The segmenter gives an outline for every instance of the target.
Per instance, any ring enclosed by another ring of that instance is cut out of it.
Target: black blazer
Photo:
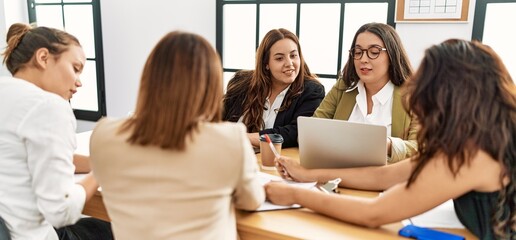
[[[309,116],[311,117],[325,96],[325,91],[323,85],[317,81],[309,80],[305,79],[303,92],[296,98],[292,102],[289,108],[279,112],[275,120],[273,128],[261,130],[258,134],[273,133],[280,133],[284,139],[283,148],[294,147],[298,146],[297,116]],[[228,121],[237,122],[243,113],[242,105],[245,95],[239,96],[232,96],[226,99],[224,103],[223,120]],[[229,81],[241,81],[242,79],[233,78]]]

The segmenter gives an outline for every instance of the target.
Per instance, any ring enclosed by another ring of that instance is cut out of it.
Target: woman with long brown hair
[[[284,184],[273,183],[266,185],[267,196],[273,203],[289,205],[295,203],[341,220],[367,226],[374,227],[412,217],[428,210],[452,198],[457,215],[466,228],[481,239],[515,239],[516,233],[516,86],[498,55],[489,47],[478,42],[452,39],[427,49],[418,71],[409,83],[407,107],[420,119],[421,127],[418,137],[419,153],[410,160],[382,167],[335,169],[324,171],[303,169],[290,158],[279,158],[280,171],[283,175],[299,181],[312,180],[323,182],[338,177],[342,179],[340,186],[368,190],[386,190],[380,197],[373,199],[363,199],[341,195],[329,195],[318,192],[290,187]]]
[[[257,177],[257,165],[255,156],[242,123],[221,123],[221,108],[223,92],[221,63],[218,55],[211,45],[201,36],[191,33],[175,31],[164,36],[150,53],[143,70],[136,109],[133,116],[122,119],[104,119],[99,122],[92,133],[90,147],[92,166],[102,188],[103,199],[112,222],[114,236],[119,239],[236,239],[235,207],[240,209],[255,210],[264,200],[264,190]]]
[[[253,146],[259,147],[259,135],[273,133],[281,134],[284,140],[282,147],[293,147],[298,146],[297,139],[297,116],[311,116],[325,96],[324,87],[318,82],[317,77],[311,73],[303,57],[299,41],[296,35],[285,29],[272,29],[265,35],[257,50],[255,70],[244,70],[237,72],[233,78],[229,81],[226,94],[224,98],[224,107],[223,120],[235,122],[242,122],[246,125],[249,138]]]

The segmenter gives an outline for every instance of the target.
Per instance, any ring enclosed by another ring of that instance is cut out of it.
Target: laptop
[[[298,119],[298,136],[300,165],[306,168],[341,168],[385,165],[387,161],[387,129],[385,126],[357,123],[340,120],[300,116]]]

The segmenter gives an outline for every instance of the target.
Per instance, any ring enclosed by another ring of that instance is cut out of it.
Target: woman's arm
[[[91,171],[90,163],[89,161],[89,157],[84,155],[76,154],[74,154],[73,157],[73,163],[75,166],[75,173],[87,173]]]
[[[499,177],[501,170],[495,161],[487,159],[490,157],[483,156],[484,160],[478,160],[478,155],[469,166],[465,165],[455,177],[449,169],[447,163],[442,157],[435,158],[427,164],[410,188],[406,188],[406,182],[398,183],[378,197],[370,199],[344,195],[326,194],[321,192],[298,188],[276,182],[266,184],[266,193],[269,200],[275,204],[288,205],[296,203],[320,213],[348,222],[370,227],[376,227],[381,225],[398,221],[420,214],[450,199],[456,198],[472,190],[495,191],[497,185],[499,189]],[[365,180],[369,175],[359,178]],[[372,169],[368,171],[364,171],[364,173],[376,170]],[[403,160],[400,164],[408,162]]]
[[[313,114],[313,117],[332,119],[334,117],[341,93],[342,90],[339,90],[339,89],[343,83],[339,80],[338,79],[332,88],[324,98]]]
[[[236,187],[235,191],[233,194],[233,201],[236,208],[247,210],[256,210],[265,200],[265,194],[264,189],[257,175],[258,170],[256,162],[257,162],[256,157],[252,148],[246,139],[244,126],[243,126],[237,130],[240,130],[239,135],[240,143],[242,147],[242,151],[239,160],[242,160],[242,171],[240,180]]]
[[[27,159],[28,171],[30,172],[32,189],[35,195],[39,210],[47,221],[55,227],[62,227],[76,222],[81,216],[83,206],[86,198],[84,189],[75,183],[74,174],[73,154],[75,149],[75,119],[67,101],[52,98],[44,100],[39,104],[35,105],[24,121],[20,124],[19,131],[20,136],[24,138],[27,151]]]
[[[417,152],[417,134],[419,126],[416,117],[412,117],[409,124],[407,129],[408,133],[405,140],[401,138],[395,137],[388,137],[388,142],[390,139],[390,145],[387,149],[390,151],[389,155],[390,157],[388,161],[390,163],[394,163],[403,160],[412,156]]]
[[[260,145],[259,135],[261,135],[257,132],[253,133],[247,133],[247,136],[253,147],[259,147]]]
[[[86,195],[86,202],[96,193],[99,187],[99,185],[94,176],[93,177],[93,172],[89,172],[80,182],[76,183],[80,185],[84,188]]]
[[[320,183],[324,183],[335,178],[341,178],[340,186],[350,188],[368,190],[384,190],[408,179],[413,168],[414,162],[409,160],[400,162],[395,164],[378,167],[343,168],[335,169],[307,169],[300,166],[298,162],[290,158],[281,156],[280,159],[276,159],[278,172],[285,178],[290,178],[296,181],[305,182],[311,182],[316,181]]]
[[[391,145],[388,149],[390,153],[388,162],[393,163],[413,156],[417,151],[417,135],[419,127],[419,123],[414,115],[407,112],[403,106],[403,98],[400,87],[395,87],[393,94],[392,119],[391,134],[393,135],[388,139],[391,141]]]

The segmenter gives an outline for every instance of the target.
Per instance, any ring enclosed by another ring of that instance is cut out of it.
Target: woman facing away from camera
[[[285,29],[272,29],[265,35],[256,52],[256,63],[255,70],[241,70],[229,81],[224,99],[224,107],[223,120],[235,122],[242,122],[246,125],[249,139],[254,147],[259,147],[259,136],[263,134],[278,133],[283,137],[284,141],[282,147],[285,148],[298,146],[297,138],[298,134],[297,127],[297,116],[311,116],[325,96],[324,87],[310,71],[303,57],[300,44],[296,35]]]
[[[4,219],[12,239],[112,239],[110,223],[91,218],[80,218],[85,203],[97,191],[98,183],[90,172],[82,181],[76,183],[74,179],[74,171],[89,172],[89,166],[87,157],[82,162],[74,161],[76,120],[68,101],[81,85],[79,78],[86,60],[82,47],[75,37],[63,31],[45,27],[32,27],[26,24],[17,23],[10,27],[7,34],[7,47],[4,53],[4,62],[13,77],[0,77],[0,123],[0,217]]]
[[[221,109],[223,93],[222,68],[218,54],[204,38],[195,34],[176,31],[166,35],[159,41],[150,54],[143,69],[136,109],[133,116],[123,119],[105,118],[98,123],[91,136],[90,150],[92,166],[102,188],[103,199],[110,217],[115,237],[119,239],[237,239],[235,208],[254,211],[265,199],[264,189],[257,177],[257,161],[243,125],[238,123],[221,122]]]
[[[408,158],[417,151],[417,123],[402,106],[402,97],[401,88],[412,73],[410,63],[401,41],[394,28],[386,24],[380,23],[368,23],[360,27],[354,36],[349,54],[349,58],[337,82],[324,99],[313,115],[314,117],[345,120],[352,122],[380,125],[387,127],[387,162],[392,163]]]
[[[418,117],[421,127],[418,136],[419,153],[412,158],[388,166],[328,170],[324,171],[304,169],[291,159],[283,157],[278,159],[279,171],[283,176],[299,181],[316,181],[323,182],[340,176],[342,180],[339,186],[367,190],[387,190],[379,197],[372,199],[357,198],[344,195],[329,195],[314,191],[291,187],[285,184],[273,183],[266,185],[267,196],[273,203],[288,205],[296,203],[313,210],[345,221],[371,227],[399,221],[422,213],[448,200],[453,198],[456,213],[463,225],[480,239],[516,239],[516,87],[501,59],[491,48],[478,42],[451,39],[427,49],[418,71],[409,83],[408,90],[407,107]]]

